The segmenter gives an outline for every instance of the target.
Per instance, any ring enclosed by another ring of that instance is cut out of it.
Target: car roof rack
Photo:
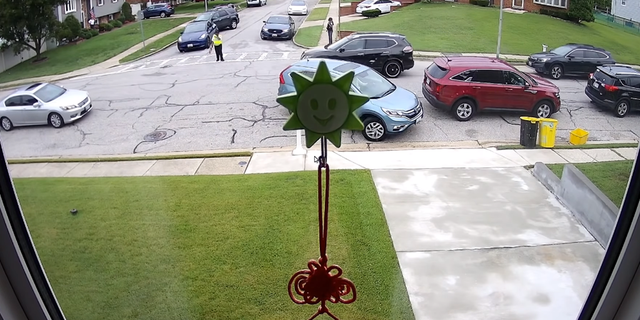
[[[379,31],[381,32],[373,31],[358,31],[351,34],[358,35],[389,35],[400,36],[405,37],[404,34],[401,34],[393,32]]]

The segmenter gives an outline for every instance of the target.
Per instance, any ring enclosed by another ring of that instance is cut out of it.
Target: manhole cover
[[[149,133],[143,137],[144,141],[151,142],[155,142],[163,140],[167,138],[168,138],[168,133],[165,131],[160,130]]]

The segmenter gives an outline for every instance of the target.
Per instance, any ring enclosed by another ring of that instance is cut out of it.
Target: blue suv
[[[327,59],[310,59],[297,62],[283,70],[280,74],[279,79],[280,85],[278,91],[279,95],[289,94],[296,91],[290,73],[294,71],[310,78],[314,76],[320,61],[324,60],[334,79],[349,71],[355,71],[355,76],[350,89],[354,92],[367,96],[371,99],[360,108],[356,110],[356,114],[364,123],[363,137],[369,141],[382,141],[390,134],[403,132],[411,126],[420,122],[423,117],[423,108],[421,102],[415,94],[405,89],[398,87],[376,71],[366,66],[352,62]]]
[[[150,5],[143,10],[143,15],[144,19],[148,19],[152,17],[160,17],[162,18],[169,17],[175,13],[174,8],[170,4],[164,3],[158,3]]]
[[[178,51],[182,52],[194,49],[205,49],[211,46],[213,36],[217,29],[216,25],[208,22],[209,21],[195,21],[188,24],[187,25],[181,35],[178,39],[177,44]]]

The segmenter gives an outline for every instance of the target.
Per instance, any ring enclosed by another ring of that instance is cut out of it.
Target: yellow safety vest
[[[214,46],[217,46],[222,45],[222,41],[220,37],[215,35],[213,37],[213,42]]]

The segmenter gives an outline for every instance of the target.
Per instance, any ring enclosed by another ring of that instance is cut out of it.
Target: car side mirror
[[[41,106],[42,105],[38,102],[37,102],[33,104],[33,107],[36,108],[40,108]]]
[[[566,57],[570,59],[574,58],[574,56],[573,55],[569,55],[569,56]]]
[[[339,51],[341,53],[342,53],[346,50],[344,48],[340,48]]]
[[[262,22],[266,24],[266,21],[264,21]]]

